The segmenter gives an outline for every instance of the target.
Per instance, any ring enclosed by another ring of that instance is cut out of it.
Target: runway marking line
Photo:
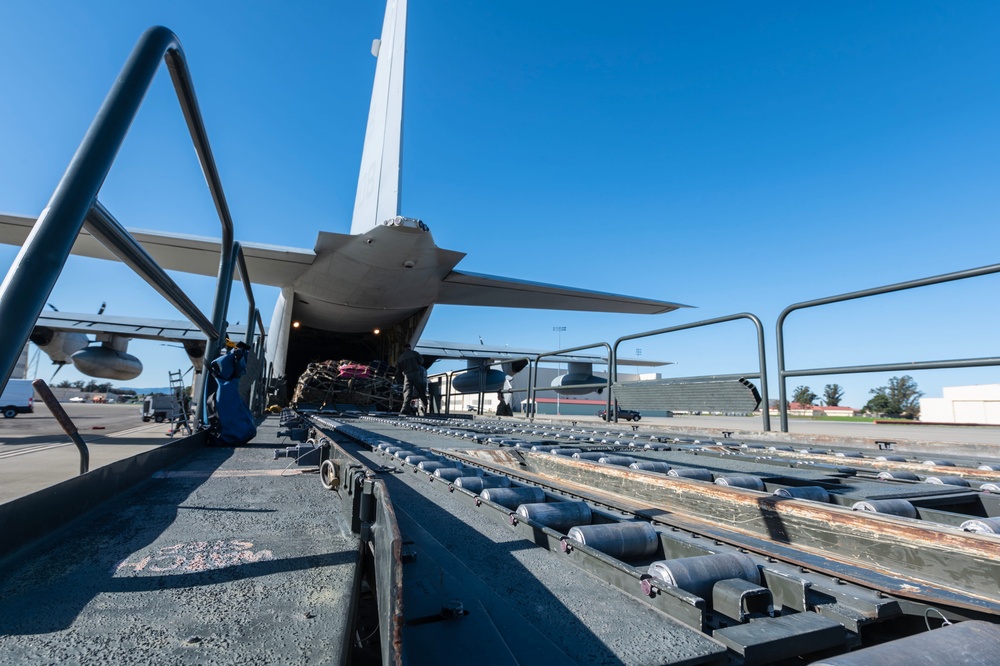
[[[41,444],[30,446],[24,446],[12,451],[0,452],[0,459],[8,458],[69,446],[74,446],[73,442],[63,442],[61,443]],[[90,435],[80,434],[86,443],[91,443],[148,431],[156,428],[158,426],[150,425],[144,425],[113,433],[97,435]],[[16,443],[12,441],[2,441],[0,445],[11,446],[16,446]]]
[[[72,443],[63,443],[59,444],[38,445],[16,449],[18,450],[0,453],[0,459],[8,458],[33,453],[72,445]]]

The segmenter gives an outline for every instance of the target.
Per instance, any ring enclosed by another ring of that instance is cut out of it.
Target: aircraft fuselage
[[[435,303],[443,279],[464,254],[438,249],[427,226],[414,220],[397,225],[381,225],[359,235],[321,233],[317,242],[317,257],[313,264],[292,286],[295,292],[294,319],[304,326],[340,333],[359,333],[387,328]]]

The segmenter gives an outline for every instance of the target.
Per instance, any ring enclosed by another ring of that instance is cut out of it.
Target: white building
[[[1000,425],[1000,384],[987,384],[953,387],[943,387],[943,398],[920,398],[920,420],[924,422],[937,423],[951,423]]]

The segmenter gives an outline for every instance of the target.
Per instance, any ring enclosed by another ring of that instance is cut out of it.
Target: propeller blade
[[[51,384],[55,377],[65,364],[66,363],[58,363],[60,364],[56,364],[57,366],[56,370],[54,372],[49,381],[49,384]]]

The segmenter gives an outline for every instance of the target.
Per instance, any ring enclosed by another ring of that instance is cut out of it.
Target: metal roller
[[[668,463],[660,461],[648,461],[646,462],[636,462],[629,465],[630,468],[643,471],[662,473],[666,473],[670,471],[671,467]]]
[[[573,456],[574,454],[581,453],[583,450],[576,448],[568,448],[558,447],[553,450],[549,452],[553,455],[566,456]]]
[[[966,521],[961,524],[961,529],[970,532],[986,534],[1000,534],[1000,518],[981,518]]]
[[[561,448],[557,445],[533,445],[530,447],[530,451],[535,452],[545,453],[550,452],[556,449]]]
[[[976,469],[983,471],[1000,471],[1000,465],[979,465]]]
[[[766,447],[768,451],[780,451],[789,452],[794,451],[794,447],[787,445],[777,445],[773,446]]]
[[[648,573],[659,581],[671,587],[679,588],[704,599],[711,599],[712,589],[717,581],[731,579],[743,579],[756,585],[760,585],[760,571],[752,558],[744,554],[724,553],[657,561],[649,566]]]
[[[993,483],[985,483],[979,487],[982,492],[993,493],[1000,493],[1000,485]]]
[[[954,476],[928,476],[923,480],[927,483],[941,485],[948,485],[964,487],[970,487],[970,483],[963,478]]]
[[[546,498],[545,492],[541,488],[531,487],[489,488],[483,490],[480,495],[483,499],[500,505],[513,510],[522,504],[539,503],[544,503]]]
[[[597,461],[601,458],[607,455],[606,453],[596,452],[582,452],[580,453],[574,453],[572,457],[575,459]]]
[[[445,481],[452,482],[462,477],[467,476],[469,471],[468,469],[446,468],[435,469],[433,473],[435,477]]]
[[[655,554],[659,545],[659,535],[650,523],[643,522],[621,522],[623,523],[582,525],[572,527],[567,534],[568,537],[614,558],[622,560],[630,560],[647,558]]]
[[[454,468],[454,466],[447,463],[436,461],[426,460],[418,463],[416,468],[422,471],[431,474],[442,468]]]
[[[668,476],[713,482],[713,475],[709,470],[701,468],[673,468],[667,472]]]
[[[884,455],[882,456],[878,456],[874,459],[877,461],[886,462],[906,462],[907,458],[905,456],[897,455]]]
[[[453,482],[459,478],[475,476],[483,476],[485,472],[481,469],[473,467],[454,468],[456,467],[444,467],[434,470],[434,476],[446,481]]]
[[[920,477],[916,474],[910,471],[894,470],[884,471],[878,473],[877,478],[880,480],[896,480],[919,481]]]
[[[434,460],[432,458],[422,455],[413,454],[408,456],[404,460],[404,462],[411,465],[416,465],[422,462]]]
[[[873,664],[906,664],[910,666],[941,666],[955,664],[967,666],[993,666],[1000,663],[1000,625],[978,620],[970,620],[954,623],[934,630],[916,634],[834,657],[813,662],[813,666],[869,666]]]
[[[715,480],[716,485],[731,487],[735,487],[760,491],[765,491],[764,481],[760,477],[749,475],[741,475],[737,476],[726,476],[720,477]]]
[[[401,460],[405,460],[406,457],[414,453],[412,449],[404,448],[400,448],[392,453],[393,456]]]
[[[520,505],[517,510],[517,515],[523,519],[527,519],[560,532],[565,532],[574,526],[587,525],[591,522],[591,508],[583,501],[561,501],[548,503],[528,503]]]
[[[955,463],[945,460],[933,460],[925,460],[922,464],[930,466],[939,466],[954,467]]]
[[[411,449],[404,447],[394,446],[389,446],[383,449],[383,453],[387,455],[393,456],[400,451],[404,451],[412,453]]]
[[[634,458],[628,456],[610,455],[606,455],[598,459],[598,463],[619,466],[623,466],[627,467],[636,462]]]
[[[454,480],[454,485],[476,494],[480,494],[485,488],[506,488],[511,486],[508,476],[464,476]]]
[[[846,458],[864,458],[863,453],[854,451],[850,451],[848,452],[835,452],[835,457]]]
[[[801,487],[780,488],[772,492],[774,496],[785,498],[803,499],[821,502],[829,502],[829,494],[826,489],[818,486],[803,486]]]
[[[912,518],[917,518],[917,513],[916,509],[908,500],[896,499],[886,499],[882,500],[871,500],[855,502],[851,507],[855,511],[870,512]]]

